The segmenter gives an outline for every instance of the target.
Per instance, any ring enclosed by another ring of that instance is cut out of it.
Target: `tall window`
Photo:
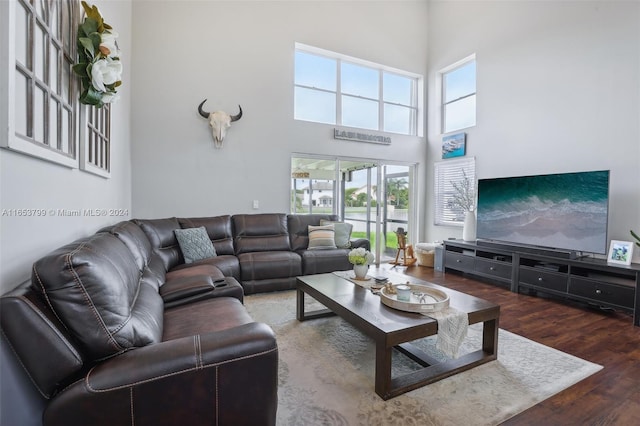
[[[456,186],[459,188],[464,187],[463,181],[468,179],[469,187],[472,192],[474,208],[475,206],[475,157],[469,157],[458,160],[446,160],[435,163],[435,197],[436,201],[435,206],[436,210],[435,215],[435,225],[462,225],[464,221],[465,212],[455,204],[454,198],[457,193]]]
[[[75,33],[77,26],[78,2],[74,0],[49,1],[45,0],[17,0],[5,3],[2,7],[3,23],[3,49],[7,48],[9,63],[15,63],[15,68],[3,76],[3,84],[7,84],[9,94],[8,117],[2,117],[8,122],[6,128],[11,129],[7,139],[2,145],[66,165],[77,165],[78,115],[76,86],[71,67],[75,60]],[[7,27],[14,29],[10,35]],[[13,25],[8,25],[11,18]]]
[[[474,126],[476,123],[476,67],[475,54],[449,67],[441,72],[442,76],[442,103],[443,133],[447,133],[453,131]]]
[[[294,119],[411,135],[417,135],[419,87],[422,79],[417,75],[308,46],[296,44],[295,67],[295,96]]]

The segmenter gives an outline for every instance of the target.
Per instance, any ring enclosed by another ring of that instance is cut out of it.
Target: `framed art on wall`
[[[612,263],[630,266],[633,252],[633,243],[625,241],[612,240],[610,244],[607,260],[608,263]]]
[[[464,156],[466,152],[466,133],[462,132],[459,133],[443,136],[442,141],[442,159]]]

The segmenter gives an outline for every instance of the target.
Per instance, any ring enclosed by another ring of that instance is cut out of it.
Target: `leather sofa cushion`
[[[215,248],[217,255],[233,255],[234,253],[231,217],[230,215],[224,215],[224,216],[192,218],[179,218],[178,221],[181,228],[191,228],[204,227]]]
[[[141,280],[141,273],[135,260],[123,242],[113,235],[106,233],[99,233],[63,246],[34,263],[32,275],[32,288],[44,296],[53,311],[80,344],[88,359],[98,360],[132,348],[159,342],[163,328],[163,301],[155,288]]]
[[[115,225],[109,229],[109,232],[114,235],[124,243],[134,257],[139,269],[143,270],[148,263],[153,253],[151,244],[144,232],[138,225],[131,221],[124,221]]]
[[[180,229],[180,225],[176,217],[172,218],[158,219],[136,219],[134,220],[141,228],[147,236],[155,253],[159,255],[163,263],[165,271],[169,271],[177,265],[184,263],[184,259],[180,250],[174,231],[176,229]]]
[[[215,257],[201,260],[190,264],[185,264],[179,265],[172,269],[170,273],[176,271],[184,269],[190,269],[202,265],[208,265],[213,266],[220,270],[224,276],[240,279],[240,268],[238,258],[234,255],[220,255]]]
[[[232,220],[235,236],[234,240],[235,244],[235,251],[236,255],[252,252],[273,251],[289,251],[290,247],[286,216],[285,214],[242,214],[232,216]]]
[[[240,262],[241,274],[241,281],[260,280],[265,279],[295,277],[302,274],[301,258],[299,254],[288,251],[269,251],[267,252],[253,252],[240,254],[238,258]]]
[[[165,325],[162,340],[166,341],[183,337],[225,330],[254,322],[243,305],[238,299],[230,297],[221,297],[209,299],[172,308],[165,311],[164,324]]]
[[[349,270],[353,268],[353,265],[349,262],[348,257],[349,249],[336,249],[334,250],[309,250],[301,251],[300,254],[302,258],[302,275],[307,275],[332,272],[334,271]]]

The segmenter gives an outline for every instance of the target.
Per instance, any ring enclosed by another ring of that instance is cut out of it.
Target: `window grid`
[[[110,171],[110,136],[111,104],[105,104],[102,108],[88,107],[87,134],[87,139],[86,143],[87,155],[86,161],[92,165],[107,172]]]
[[[74,45],[71,41],[73,32],[72,28],[76,25],[75,14],[75,1],[53,1],[37,0],[32,4],[25,0],[18,0],[17,6],[26,18],[25,33],[15,34],[17,47],[25,47],[25,62],[16,57],[16,77],[25,81],[24,92],[16,93],[16,97],[22,97],[22,111],[17,111],[17,115],[21,114],[22,128],[16,128],[16,136],[49,149],[70,158],[75,158],[77,134],[76,130],[77,110],[74,102],[75,88],[71,74],[71,69],[75,55]]]
[[[474,195],[476,186],[475,171],[475,156],[458,160],[446,160],[435,163],[435,197],[436,201],[435,206],[435,225],[447,225],[462,226],[464,220],[465,212],[459,208],[453,206],[452,203],[455,192],[454,183],[459,184],[466,178],[470,180],[471,188]]]
[[[408,133],[403,132],[403,134],[413,135],[417,135],[417,115],[418,111],[417,100],[417,78],[404,75],[400,73],[393,73],[380,68],[376,68],[358,63],[353,61],[346,61],[339,57],[333,57],[326,55],[322,55],[302,49],[296,50],[309,55],[313,55],[336,61],[336,90],[330,90],[302,84],[295,83],[293,87],[322,92],[329,93],[335,96],[336,102],[336,114],[335,121],[329,124],[343,125],[343,98],[349,98],[358,99],[377,103],[378,119],[377,128],[373,130],[385,131],[385,116],[384,111],[385,105],[392,105],[406,108],[411,111],[408,125],[409,129]],[[361,67],[374,70],[378,72],[378,97],[375,98],[343,92],[341,85],[342,80],[341,75],[342,63],[354,64]],[[384,74],[393,74],[411,80],[411,94],[410,98],[411,104],[406,104],[387,101],[384,101]]]
[[[447,86],[447,78],[453,73],[465,67],[475,63],[475,55],[464,59],[454,64],[442,71],[442,86],[441,90],[442,94],[442,132],[447,133],[469,127],[474,126],[476,121],[475,112],[475,103],[476,91],[475,82],[473,89],[463,94],[451,99],[448,99]],[[447,116],[450,108],[465,103],[465,101],[473,101],[473,118],[470,123],[463,125],[448,124]],[[475,72],[474,74],[474,81],[475,79]]]

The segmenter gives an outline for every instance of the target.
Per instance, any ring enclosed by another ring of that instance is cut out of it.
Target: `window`
[[[457,130],[474,126],[476,123],[476,67],[475,54],[449,67],[442,72],[442,102],[443,134]]]
[[[2,138],[2,146],[72,167],[77,166],[78,108],[76,81],[71,68],[76,58],[75,41],[78,13],[78,2],[74,0],[58,1],[36,0],[17,0],[9,2],[1,2],[2,28],[3,58],[15,66],[1,72],[2,84],[7,86],[8,98],[3,108],[2,129],[8,129],[8,134]]]
[[[296,44],[295,62],[294,119],[300,120],[411,135],[416,135],[418,128],[418,101],[421,78],[413,74],[300,44]]]
[[[85,106],[87,114],[86,121],[86,132],[83,136],[83,153],[80,168],[86,171],[105,177],[110,177],[110,134],[111,104],[106,104],[101,108],[96,108],[92,106]]]
[[[475,204],[475,157],[463,158],[465,159],[440,161],[435,163],[435,196],[436,200],[435,225],[462,225],[464,221],[464,211],[454,205],[453,201],[456,190],[455,185],[460,186],[465,179],[468,179],[470,188],[472,192],[473,203]]]

